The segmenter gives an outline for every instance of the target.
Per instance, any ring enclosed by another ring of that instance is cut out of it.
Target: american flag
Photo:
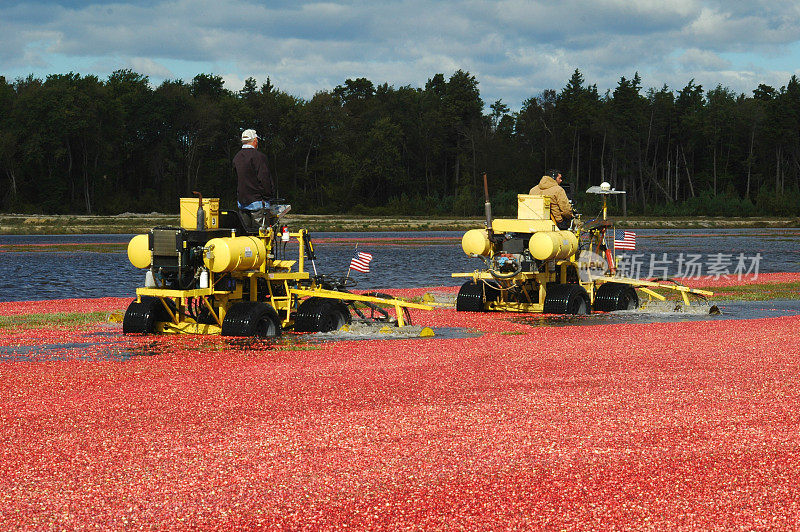
[[[623,238],[620,240],[614,239],[614,246],[615,250],[635,250],[636,246],[636,236],[635,232],[627,231],[623,231]]]
[[[362,252],[358,252],[356,256],[351,260],[349,268],[353,270],[358,271],[364,273],[369,273],[369,264],[373,258],[372,254]]]

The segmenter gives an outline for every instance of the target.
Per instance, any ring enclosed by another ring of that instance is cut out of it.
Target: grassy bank
[[[178,225],[178,215],[152,213],[148,214],[125,214],[113,216],[43,215],[0,214],[0,234],[132,234],[148,232],[152,227]],[[382,231],[434,231],[447,230],[460,231],[482,226],[483,218],[443,218],[391,216],[381,217],[343,215],[307,215],[289,214],[284,220],[293,227],[303,227],[313,232],[332,231],[352,232],[357,231],[371,232]],[[678,218],[629,217],[615,219],[619,228],[754,228],[777,227],[800,227],[800,218],[728,218],[714,217]]]
[[[8,214],[0,215],[0,234],[131,234],[144,233],[157,226],[174,226],[179,224],[179,217],[175,215],[153,213],[142,215],[89,216],[61,215],[22,215]],[[482,224],[480,219],[385,217],[369,217],[338,215],[288,215],[283,220],[292,227],[303,227],[313,232],[330,231],[352,232],[357,231],[369,232],[382,231],[419,231],[464,230]]]
[[[800,283],[796,282],[784,283],[746,284],[721,287],[717,286],[704,287],[705,289],[714,292],[713,301],[726,300],[757,301],[796,299],[800,299]]]
[[[77,327],[88,325],[94,325],[109,321],[110,312],[70,312],[68,313],[59,312],[43,314],[41,313],[13,316],[0,316],[0,329],[19,329],[50,328],[62,328],[73,329]],[[117,313],[121,315],[124,310],[124,308]]]

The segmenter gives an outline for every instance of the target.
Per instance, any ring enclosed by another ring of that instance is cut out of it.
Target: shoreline
[[[178,215],[157,213],[143,214],[124,213],[120,215],[98,216],[76,215],[50,215],[0,214],[0,235],[71,234],[134,234],[145,233],[156,226],[178,226],[179,220]],[[283,220],[290,226],[300,226],[312,232],[374,232],[419,231],[462,231],[483,226],[485,220],[481,217],[445,217],[439,218],[421,217],[384,216],[319,215],[288,214]],[[676,218],[658,217],[639,217],[613,218],[618,229],[691,229],[695,228],[714,229],[747,228],[800,228],[800,218],[784,217],[730,218],[716,217]]]

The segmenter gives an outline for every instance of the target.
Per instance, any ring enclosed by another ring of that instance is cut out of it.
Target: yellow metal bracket
[[[432,305],[412,303],[401,299],[387,299],[345,292],[341,292],[323,289],[291,289],[291,293],[300,296],[322,297],[332,299],[337,299],[355,301],[368,302],[381,305],[387,305],[394,306],[399,327],[406,326],[401,308],[411,308],[423,310],[433,310]]]
[[[165,322],[156,324],[156,330],[161,333],[184,334],[213,334],[217,335],[221,334],[221,326],[210,324],[199,324],[192,321],[183,321],[179,323],[175,323]]]
[[[206,297],[201,298],[206,307],[207,307],[217,323],[217,325],[221,326],[221,321],[219,317]]]
[[[661,301],[665,301],[666,297],[648,288],[644,287],[640,287],[639,289],[643,292],[644,292],[653,297]]]
[[[170,316],[171,320],[174,324],[179,322],[178,315],[171,310],[167,304],[164,298],[160,297],[159,299],[162,305],[166,310]]]

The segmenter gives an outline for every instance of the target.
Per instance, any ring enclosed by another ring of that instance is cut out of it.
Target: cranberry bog
[[[501,313],[458,313],[450,308],[411,312],[415,322],[440,330],[463,332],[426,338],[316,341],[312,335],[286,335],[275,341],[195,336],[126,336],[107,316],[126,308],[129,298],[0,303],[0,529],[128,528],[434,529],[666,529],[794,528],[800,520],[800,338],[800,316],[645,323],[566,324],[540,327]],[[780,296],[797,289],[799,274],[767,274],[747,282],[750,291]],[[694,283],[735,294],[736,281],[704,279]],[[410,289],[395,293],[417,297],[428,290]]]

